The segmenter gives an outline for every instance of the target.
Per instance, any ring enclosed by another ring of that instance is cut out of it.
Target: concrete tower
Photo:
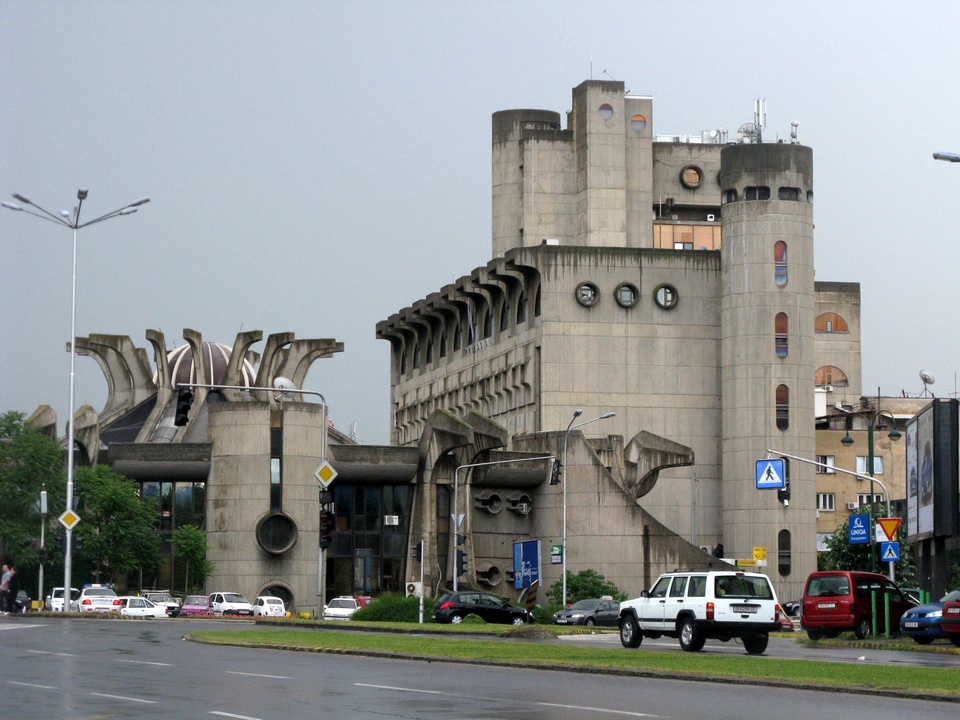
[[[722,493],[725,556],[749,559],[755,546],[768,548],[768,572],[781,593],[797,594],[806,576],[816,568],[814,466],[794,461],[787,464],[791,495],[788,506],[781,502],[775,490],[756,490],[755,462],[766,457],[768,449],[811,458],[815,451],[814,413],[811,383],[815,371],[814,338],[815,302],[812,203],[813,195],[812,150],[796,144],[741,144],[722,150],[721,161],[723,244],[721,252],[721,303]]]

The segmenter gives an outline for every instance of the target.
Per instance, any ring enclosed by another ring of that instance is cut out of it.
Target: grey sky
[[[182,343],[183,327],[230,346],[239,330],[292,331],[300,338],[333,337],[346,343],[345,353],[315,364],[305,387],[325,393],[336,425],[347,432],[355,420],[363,443],[389,442],[388,343],[375,339],[375,323],[490,259],[490,115],[497,110],[526,107],[566,112],[573,87],[589,77],[623,79],[632,93],[654,96],[654,133],[692,134],[751,121],[755,96],[768,100],[766,140],[788,137],[790,121],[799,120],[799,138],[815,150],[816,279],[862,283],[864,390],[918,393],[921,367],[935,373],[939,396],[955,392],[960,327],[951,314],[960,294],[953,279],[960,257],[955,218],[960,166],[931,160],[934,150],[960,151],[960,49],[945,33],[960,25],[960,4],[953,2],[449,2],[56,2],[0,0],[0,196],[18,192],[54,212],[74,206],[77,187],[90,188],[83,215],[89,219],[147,195],[153,200],[138,213],[80,231],[78,333],[125,334],[144,348],[147,327],[164,331],[170,349]],[[52,404],[62,426],[67,414],[71,233],[5,209],[0,222],[0,411]],[[107,389],[94,360],[80,357],[77,366],[77,404],[103,405]]]

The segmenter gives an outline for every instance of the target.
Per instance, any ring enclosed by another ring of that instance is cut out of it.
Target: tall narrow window
[[[492,308],[485,312],[482,325],[482,338],[485,339],[492,336],[493,318],[493,311]]]
[[[432,338],[427,341],[425,352],[425,363],[428,364],[433,361],[433,342]]]
[[[441,359],[446,356],[447,342],[447,335],[446,331],[441,333],[439,342],[438,351],[438,355]]]
[[[270,511],[274,513],[282,512],[282,428],[270,428]]]
[[[525,293],[521,291],[518,297],[517,304],[516,319],[517,325],[526,321],[526,298]]]
[[[775,320],[775,353],[778,358],[785,358],[788,354],[788,318],[786,314],[781,312],[776,315]]]
[[[412,356],[412,366],[414,369],[419,368],[420,364],[420,356],[419,343],[414,346]]]
[[[791,534],[789,530],[783,529],[778,534],[778,569],[781,576],[789,576],[791,572],[792,560]]]
[[[538,285],[537,291],[535,297],[534,309],[534,313],[535,317],[540,317],[542,308],[541,299],[541,289]]]
[[[510,321],[511,309],[509,300],[505,299],[501,308],[500,323],[499,330],[502,332],[508,330]]]
[[[789,388],[782,384],[776,387],[776,425],[779,430],[783,431],[788,429],[789,425]]]
[[[774,259],[775,281],[776,285],[782,287],[787,284],[787,244],[783,241],[777,241],[774,246]]]

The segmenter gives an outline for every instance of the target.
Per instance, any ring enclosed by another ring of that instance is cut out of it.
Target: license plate
[[[919,625],[918,622],[905,621],[904,623],[904,627],[907,628],[918,628]]]
[[[952,607],[947,610],[947,614],[953,615],[956,614],[960,614],[960,608],[956,607]]]
[[[757,607],[748,605],[735,605],[731,607],[732,612],[736,613],[747,614],[755,614],[757,611]]]
[[[836,603],[818,603],[817,606],[818,609],[831,609],[836,607]]]
[[[567,624],[569,621],[565,619],[558,619],[557,622],[557,624]]]

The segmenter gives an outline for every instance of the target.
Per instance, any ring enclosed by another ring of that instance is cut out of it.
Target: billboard
[[[909,421],[906,429],[907,493],[907,514],[908,540],[912,542],[937,536],[949,536],[958,534],[958,490],[958,429],[958,401],[954,399],[934,399],[930,405]]]

